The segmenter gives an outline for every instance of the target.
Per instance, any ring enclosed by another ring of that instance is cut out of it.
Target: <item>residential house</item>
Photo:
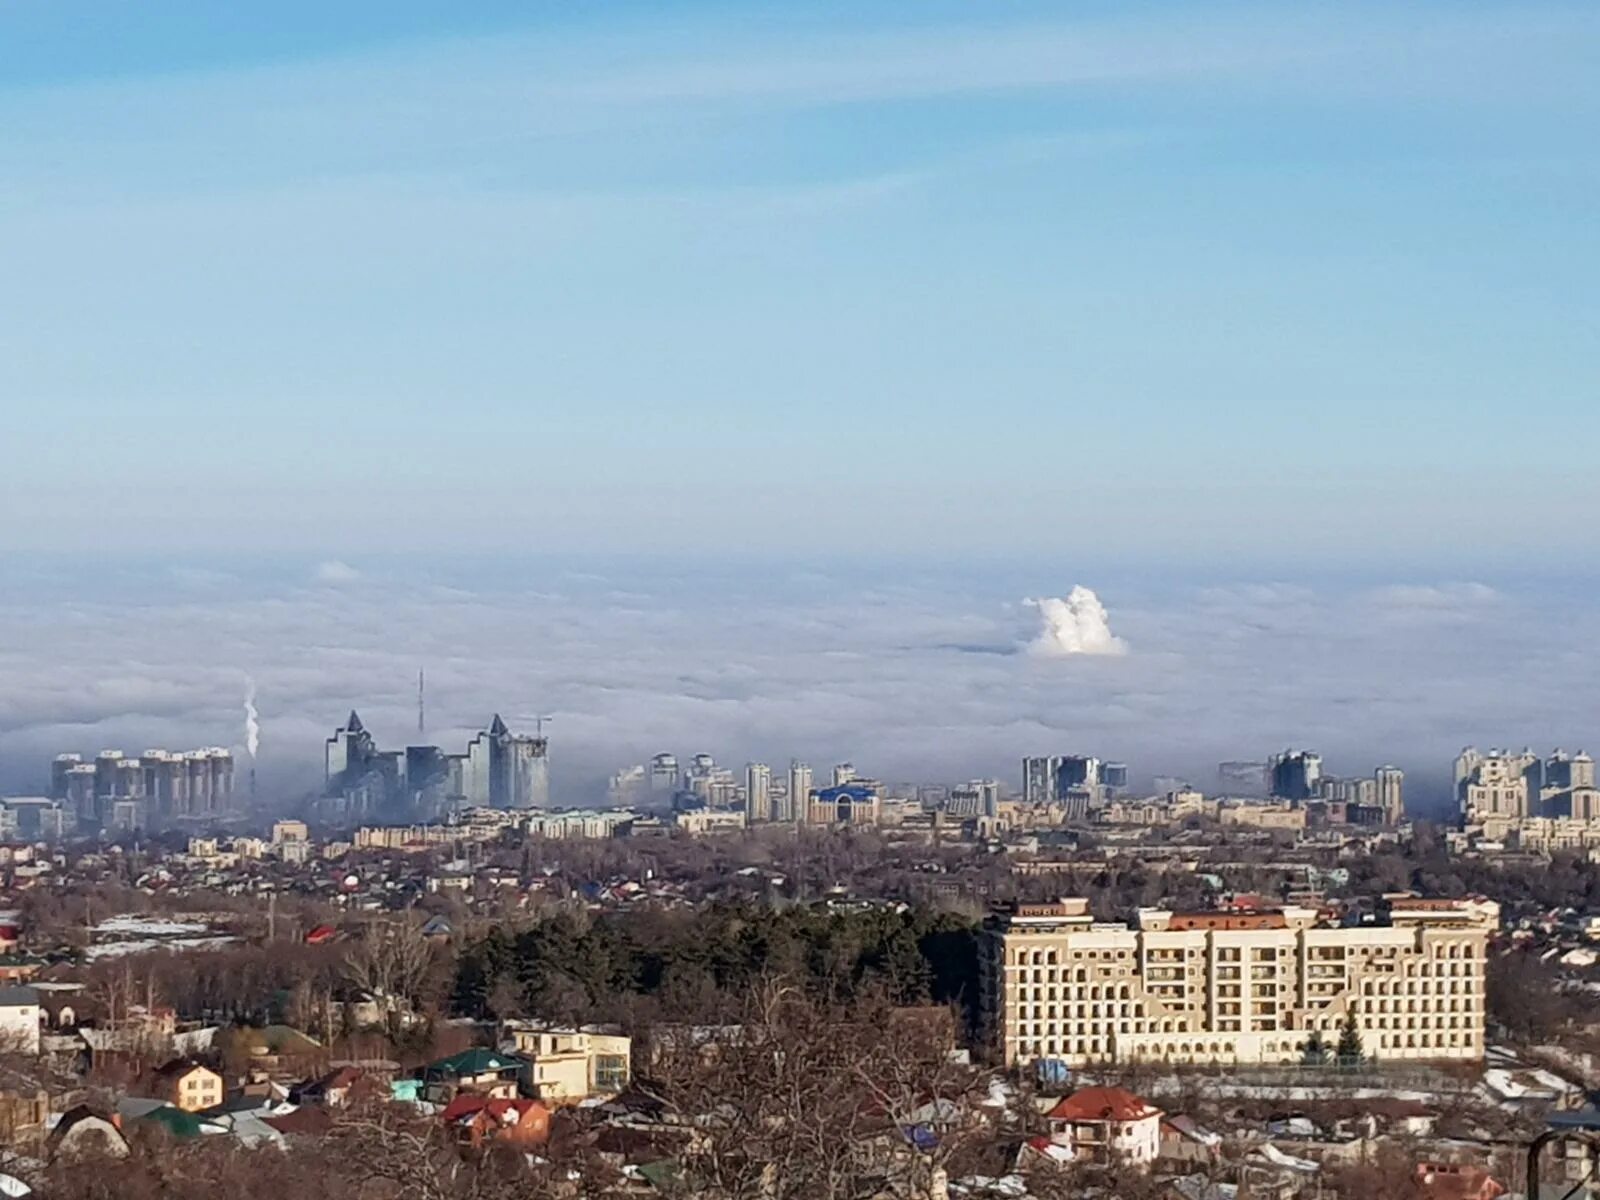
[[[530,1063],[526,1079],[531,1091],[546,1102],[573,1103],[597,1096],[610,1097],[627,1088],[631,1078],[631,1039],[614,1028],[596,1026],[564,1027],[525,1022],[507,1022],[507,1047]]]
[[[1113,1087],[1083,1088],[1060,1101],[1045,1115],[1053,1142],[1071,1147],[1078,1160],[1097,1163],[1150,1164],[1160,1155],[1162,1110],[1125,1090]]]
[[[461,1143],[477,1148],[490,1139],[523,1148],[541,1146],[548,1140],[551,1114],[549,1108],[539,1100],[518,1098],[495,1098],[461,1092],[441,1113],[440,1119]]]
[[[346,1063],[318,1079],[297,1085],[290,1091],[290,1100],[299,1105],[318,1104],[330,1107],[341,1107],[347,1104],[358,1087],[368,1080],[366,1072],[352,1064]]]
[[[1493,1200],[1504,1195],[1508,1190],[1481,1167],[1469,1164],[1452,1164],[1433,1162],[1421,1162],[1416,1165],[1413,1181],[1417,1195],[1428,1200]]]
[[[0,1052],[19,1053],[37,1056],[40,1051],[40,1030],[41,997],[34,988],[25,986],[0,986]]]
[[[462,1092],[507,1100],[519,1095],[519,1080],[527,1073],[529,1065],[524,1058],[481,1047],[476,1047],[428,1064],[419,1069],[418,1075],[423,1084],[421,1098],[436,1103],[447,1104]]]
[[[0,1144],[15,1144],[42,1133],[50,1110],[50,1098],[48,1092],[35,1081],[22,1075],[6,1071],[0,1085]]]
[[[121,1128],[121,1117],[114,1113],[109,1114],[80,1104],[61,1115],[50,1134],[48,1141],[50,1159],[104,1157],[122,1158],[128,1155],[129,1147]]]
[[[17,984],[29,982],[40,973],[46,964],[43,959],[12,953],[0,954],[0,984]]]
[[[1209,1164],[1219,1158],[1222,1140],[1220,1135],[1201,1126],[1190,1117],[1178,1115],[1161,1120],[1159,1157],[1165,1163]]]
[[[151,1095],[186,1113],[194,1113],[222,1105],[225,1095],[223,1076],[200,1063],[180,1059],[167,1063],[155,1072]]]

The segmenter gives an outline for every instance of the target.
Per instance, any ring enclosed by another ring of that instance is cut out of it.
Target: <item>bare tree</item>
[[[420,1008],[424,987],[432,973],[434,949],[417,924],[409,920],[376,922],[368,926],[363,936],[345,958],[345,978],[350,985],[370,993],[382,1007],[391,1036],[398,1033],[403,1013]]]

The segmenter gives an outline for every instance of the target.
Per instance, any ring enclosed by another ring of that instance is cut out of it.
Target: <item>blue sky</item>
[[[406,549],[1013,555],[1079,560],[1494,564],[1595,553],[1600,145],[1600,10],[1590,3],[1086,4],[192,4],[0,6],[0,548],[341,554]]]

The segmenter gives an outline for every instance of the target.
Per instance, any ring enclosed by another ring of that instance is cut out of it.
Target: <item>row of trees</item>
[[[783,974],[809,993],[842,1003],[872,991],[900,1005],[968,1003],[976,974],[977,928],[968,918],[924,908],[834,912],[798,906],[776,910],[758,905],[716,904],[692,910],[645,909],[597,915],[563,909],[522,930],[496,929],[461,951],[451,997],[455,1011],[478,1017],[533,1012],[559,1019],[636,1021],[646,1016],[703,1021],[736,1008],[759,978]]]

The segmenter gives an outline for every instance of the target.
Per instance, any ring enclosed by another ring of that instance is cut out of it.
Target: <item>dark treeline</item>
[[[969,1007],[974,1001],[978,928],[969,918],[925,908],[830,911],[797,906],[779,909],[740,904],[715,904],[694,911],[645,909],[597,915],[561,909],[535,925],[513,931],[499,927],[461,950],[451,1005],[460,1014],[481,1017],[533,1012],[556,1020],[617,1020],[633,1026],[649,1019],[707,1021],[734,1011],[759,981],[780,976],[827,1000],[845,1002],[873,993],[900,1005],[953,1004]]]

